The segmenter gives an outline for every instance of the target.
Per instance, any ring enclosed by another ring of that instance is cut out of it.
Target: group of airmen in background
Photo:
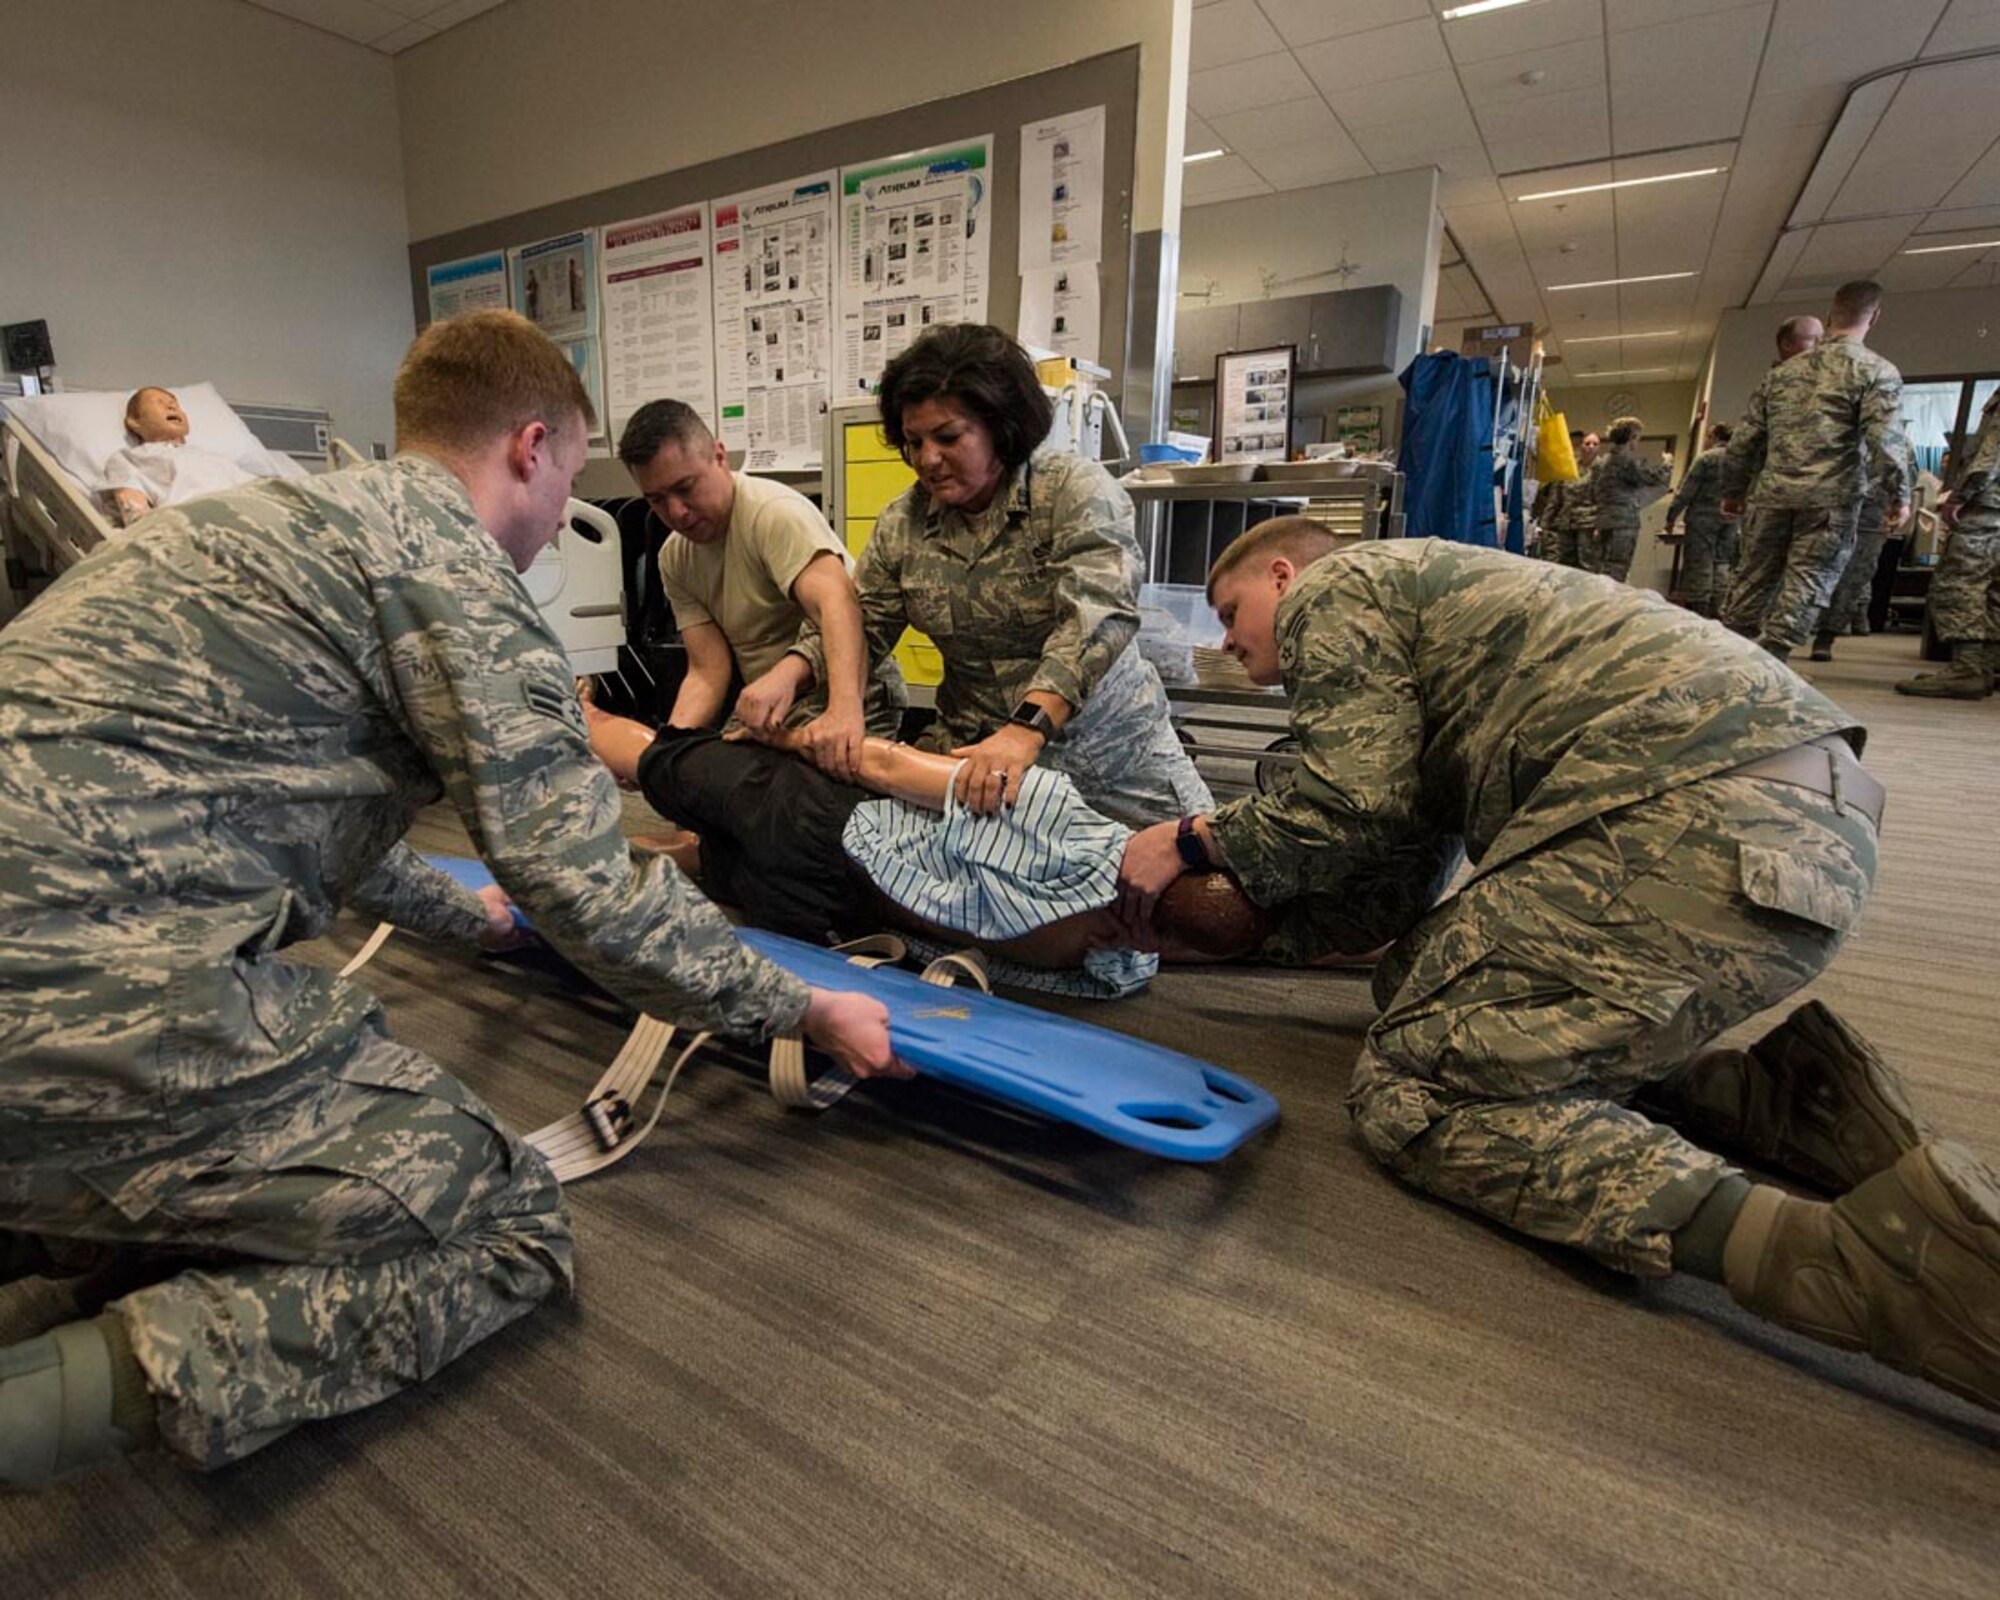
[[[1919,471],[1901,422],[1902,379],[1894,364],[1866,346],[1883,304],[1880,286],[1859,280],[1837,291],[1827,324],[1810,315],[1788,318],[1777,330],[1777,357],[1735,425],[1714,425],[1667,508],[1666,534],[1683,539],[1680,598],[1691,611],[1718,619],[1784,661],[1809,646],[1812,660],[1830,660],[1835,638],[1863,627],[1870,589],[1884,547],[1910,516]],[[1952,533],[1933,576],[1929,608],[1938,641],[1951,652],[1948,665],[1895,685],[1899,692],[1931,698],[1980,699],[1992,694],[2000,655],[2000,444],[2000,407],[1990,402],[1940,515]],[[1544,557],[1625,580],[1636,541],[1639,502],[1667,483],[1671,462],[1646,463],[1633,454],[1641,423],[1622,416],[1603,435],[1574,435],[1580,476],[1541,487],[1535,507]]]

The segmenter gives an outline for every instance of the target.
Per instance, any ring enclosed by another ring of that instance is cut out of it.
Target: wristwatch
[[[1047,711],[1035,702],[1024,700],[1013,709],[1008,719],[1009,724],[1024,727],[1040,734],[1045,742],[1052,740],[1058,731],[1056,723]]]
[[[1212,866],[1203,840],[1195,830],[1196,816],[1187,814],[1180,819],[1175,838],[1176,847],[1185,868],[1195,871],[1206,871]]]

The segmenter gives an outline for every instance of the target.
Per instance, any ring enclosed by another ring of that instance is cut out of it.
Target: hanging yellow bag
[[[1575,481],[1580,475],[1564,414],[1554,409],[1544,392],[1537,401],[1536,478],[1538,483]]]

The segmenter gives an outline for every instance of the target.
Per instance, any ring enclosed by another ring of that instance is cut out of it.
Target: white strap
[[[673,1060],[650,1116],[639,1126],[634,1108],[655,1074],[674,1033],[673,1025],[642,1015],[620,1053],[578,1112],[525,1136],[525,1141],[543,1155],[559,1182],[571,1182],[593,1174],[624,1159],[647,1138],[660,1119],[668,1096],[683,1067],[712,1036],[706,1032],[697,1034]]]
[[[815,1078],[809,1075],[803,1038],[796,1031],[777,1036],[771,1041],[768,1069],[769,1089],[775,1099],[789,1109],[824,1111],[844,1098],[858,1080],[839,1066]],[[856,965],[870,968],[899,961],[907,957],[907,944],[894,933],[880,933],[834,947]]]
[[[393,924],[385,921],[378,924],[368,939],[351,959],[337,972],[340,978],[348,978],[370,962],[396,930]]]

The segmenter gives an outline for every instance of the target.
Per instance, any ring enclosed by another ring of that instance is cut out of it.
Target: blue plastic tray
[[[869,994],[889,1008],[891,1041],[899,1058],[924,1075],[1097,1133],[1113,1141],[1163,1157],[1197,1162],[1218,1161],[1278,1118],[1279,1104],[1269,1093],[1239,1076],[1177,1051],[961,986],[937,987],[895,966],[860,967],[833,951],[761,929],[737,929],[742,942],[812,985]],[[482,861],[433,855],[426,859],[475,891],[494,882]],[[546,949],[535,965],[598,992],[598,985]],[[529,926],[517,907],[516,921]]]

